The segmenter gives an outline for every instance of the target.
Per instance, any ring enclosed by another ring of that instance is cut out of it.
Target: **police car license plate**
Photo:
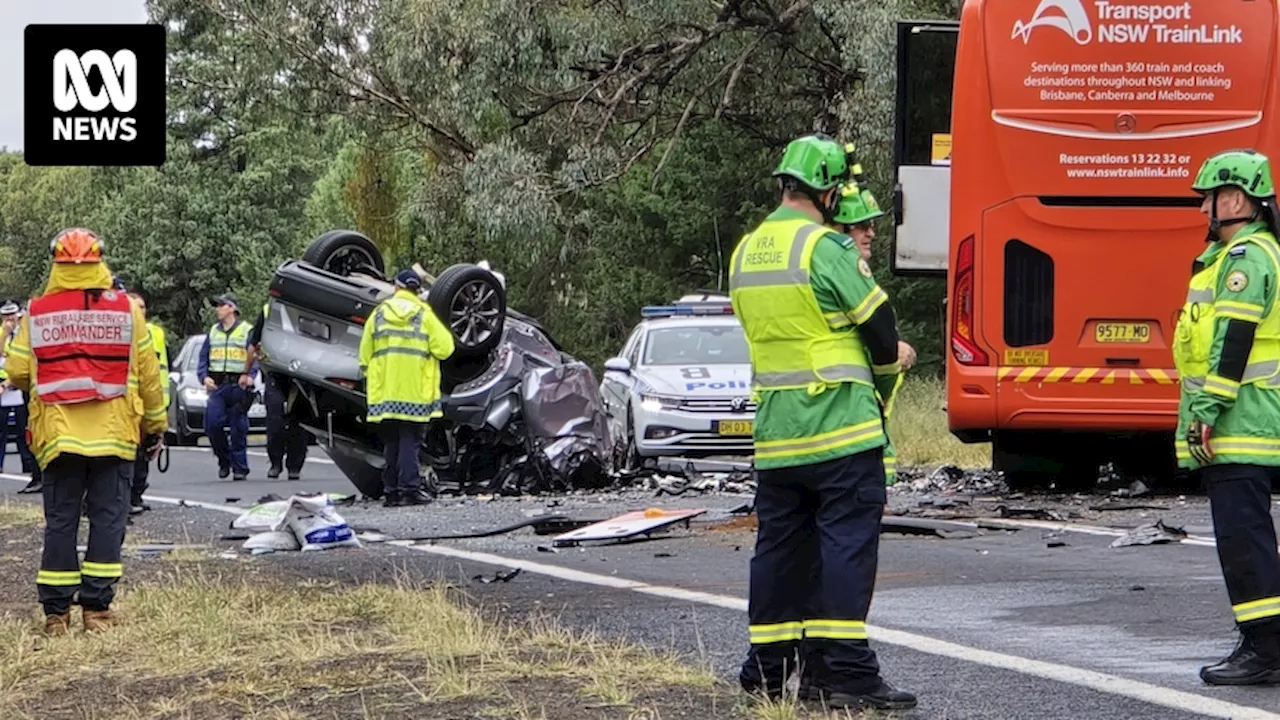
[[[718,422],[717,429],[717,433],[722,436],[749,436],[753,434],[753,421],[722,421]]]
[[[1098,323],[1095,327],[1095,341],[1099,343],[1149,343],[1151,339],[1151,332],[1149,323]]]

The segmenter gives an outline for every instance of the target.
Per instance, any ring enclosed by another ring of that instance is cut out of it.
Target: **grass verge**
[[[44,521],[43,510],[39,504],[35,503],[15,502],[7,498],[0,498],[0,528],[24,528],[42,525]]]
[[[564,630],[546,620],[517,627],[491,621],[439,585],[416,585],[403,578],[388,584],[341,585],[335,581],[290,583],[228,577],[201,563],[177,562],[169,571],[119,594],[115,607],[127,620],[109,633],[51,638],[42,636],[33,617],[0,620],[0,718],[105,717],[397,717],[408,716],[530,718],[660,717],[674,708],[698,708],[708,717],[733,717],[734,698],[713,674],[659,653]]]
[[[989,467],[991,458],[991,447],[989,443],[969,444],[962,443],[951,434],[947,427],[944,383],[939,379],[908,376],[900,389],[890,421],[890,435],[894,442],[898,457],[899,466],[926,466],[950,464],[964,468]]]

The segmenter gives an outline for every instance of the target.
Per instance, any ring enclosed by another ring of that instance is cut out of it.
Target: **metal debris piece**
[[[884,517],[881,522],[881,533],[897,533],[920,536],[934,536],[946,539],[964,539],[977,537],[982,534],[975,525],[968,523],[963,523],[924,519],[895,517]]]
[[[1016,518],[1046,520],[1062,522],[1067,521],[1067,517],[1057,511],[1043,508],[1013,507],[1002,504],[995,507],[1001,518]]]
[[[1165,525],[1161,519],[1155,522],[1143,525],[1130,531],[1109,544],[1111,548],[1139,545],[1167,544],[1180,541],[1188,536],[1187,532],[1180,527],[1173,527]]]
[[[532,527],[536,528],[541,525],[546,525],[557,522],[571,522],[569,517],[561,515],[553,515],[551,516],[539,516],[531,518],[509,525],[487,530],[475,531],[467,533],[441,534],[414,537],[405,539],[414,542],[423,542],[447,539],[463,539],[487,537],[504,534],[527,527]]]
[[[508,582],[513,579],[521,573],[521,568],[514,568],[509,570],[496,572],[492,577],[481,574],[473,576],[472,580],[477,581],[483,584],[488,584],[496,582]]]
[[[620,540],[648,534],[654,531],[679,522],[689,523],[692,518],[705,513],[707,509],[693,509],[665,510],[658,508],[650,508],[645,510],[632,512],[578,529],[555,537],[552,542],[557,546],[570,545],[586,541],[609,540]]]
[[[1168,510],[1169,507],[1162,505],[1136,503],[1118,502],[1109,500],[1106,502],[1090,506],[1090,510],[1103,512],[1110,511],[1145,510]]]

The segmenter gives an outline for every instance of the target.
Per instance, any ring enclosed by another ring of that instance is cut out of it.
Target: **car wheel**
[[[642,466],[642,459],[639,455],[636,447],[633,417],[630,407],[626,409],[627,419],[624,435],[620,442],[614,443],[614,450],[613,465],[615,473],[626,473],[638,471]]]
[[[385,278],[385,266],[383,256],[375,244],[366,236],[350,230],[334,230],[323,234],[310,243],[303,255],[302,260],[330,272],[344,276],[359,272]]]
[[[485,355],[500,343],[505,323],[506,303],[505,289],[493,274],[481,267],[469,264],[456,264],[443,271],[429,290],[428,301],[437,315],[450,329],[454,336],[457,351],[464,355]]]

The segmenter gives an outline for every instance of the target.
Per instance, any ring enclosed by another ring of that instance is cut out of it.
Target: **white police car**
[[[671,305],[646,307],[642,311],[642,322],[634,329],[621,354],[605,362],[601,390],[615,449],[615,469],[638,468],[646,458],[665,456],[701,457],[751,454],[755,405],[749,400],[752,371],[745,334],[727,298],[690,300],[690,295]]]

